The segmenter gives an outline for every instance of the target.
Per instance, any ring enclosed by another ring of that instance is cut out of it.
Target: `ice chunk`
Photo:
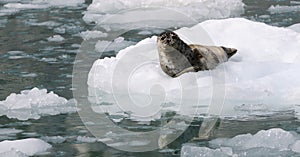
[[[40,4],[47,4],[48,6],[61,7],[71,6],[74,7],[82,4],[86,1],[84,0],[70,0],[66,1],[56,0],[34,0],[33,3]]]
[[[275,149],[284,150],[288,150],[291,145],[298,139],[299,139],[299,136],[294,133],[288,132],[279,128],[275,128],[273,129],[260,131],[254,135],[247,134],[243,135],[239,135],[231,139],[221,140],[212,140],[209,144],[221,146],[233,147],[238,148],[236,147],[241,147],[244,149],[248,149],[257,147],[261,147]]]
[[[97,139],[93,137],[82,136],[78,136],[77,139],[78,142],[87,143],[93,143],[97,141]]]
[[[97,103],[109,104],[114,113],[117,113],[118,106],[112,107],[118,103],[116,99],[122,100],[119,105],[149,104],[156,99],[161,104],[169,102],[175,104],[171,107],[158,106],[152,105],[150,111],[158,111],[161,107],[166,109],[178,111],[180,106],[179,102],[185,105],[185,112],[181,114],[191,115],[195,112],[194,108],[198,106],[208,106],[211,99],[218,100],[224,104],[224,114],[230,116],[235,116],[235,109],[247,110],[253,112],[259,111],[262,114],[273,111],[264,109],[271,107],[271,109],[281,108],[285,110],[290,108],[292,104],[299,104],[300,100],[300,82],[299,63],[300,34],[289,29],[276,27],[240,18],[233,18],[221,20],[211,20],[203,22],[190,28],[182,28],[175,31],[187,43],[203,44],[208,45],[214,44],[220,46],[233,47],[238,49],[238,53],[227,62],[210,71],[205,71],[194,73],[187,73],[177,78],[171,78],[164,74],[160,68],[156,43],[156,36],[144,39],[135,45],[131,46],[119,51],[116,57],[100,59],[94,62],[89,74],[88,85],[91,87],[89,95],[98,98]],[[224,89],[224,95],[215,95],[213,88],[220,89],[220,87]],[[246,107],[238,108],[234,108],[235,105],[244,105]],[[127,99],[123,94],[131,96]],[[202,35],[203,29],[206,31]],[[211,38],[212,42],[207,38]],[[185,91],[181,92],[183,88]],[[119,97],[118,94],[123,95]]]
[[[52,147],[51,145],[39,139],[32,138],[28,138],[28,139],[19,140],[11,141],[7,141],[7,140],[0,142],[0,153],[9,153],[13,154],[13,152],[11,152],[9,151],[15,150],[16,152],[16,150],[29,156],[35,155],[46,151]],[[14,153],[16,154],[21,154],[19,153]]]
[[[300,23],[296,24],[295,24],[288,27],[287,28],[291,29],[299,33],[300,33]]]
[[[181,156],[225,156],[240,156],[244,157],[259,156],[263,155],[266,156],[292,156],[299,152],[300,148],[299,141],[300,136],[294,132],[290,132],[283,130],[279,128],[274,128],[267,130],[262,130],[254,135],[248,134],[239,135],[235,137],[231,138],[220,138],[212,140],[208,143],[210,148],[206,147],[202,147],[192,146],[187,144],[182,147],[181,152]]]
[[[95,31],[89,31],[81,32],[80,35],[84,40],[87,40],[96,38],[100,38],[107,37],[107,33],[102,33],[104,32],[93,30]]]
[[[5,8],[16,9],[23,9],[21,10],[26,9],[38,9],[47,8],[47,7],[46,5],[36,4],[30,4],[14,3],[9,3],[4,5]]]
[[[95,22],[99,24],[101,23],[101,27],[109,26],[113,29],[123,29],[127,30],[131,28],[145,27],[149,26],[154,27],[168,28],[181,26],[189,24],[193,24],[197,21],[202,21],[206,19],[217,18],[223,18],[235,16],[239,16],[243,11],[243,7],[244,5],[241,0],[185,0],[187,1],[177,0],[172,1],[164,0],[93,0],[93,2],[88,8],[83,18],[87,22]]]
[[[53,144],[57,144],[65,142],[66,138],[65,138],[61,136],[45,136],[40,138],[46,142],[53,143]]]
[[[27,154],[21,152],[17,150],[12,149],[12,150],[1,153],[0,154],[1,157],[28,157],[28,155],[25,155]]]
[[[47,93],[47,89],[42,89],[34,88],[30,90],[25,90],[21,91],[21,94],[17,94],[13,93],[8,96],[5,101],[0,101],[0,115],[5,115],[9,118],[16,118],[20,120],[34,119],[38,119],[42,115],[55,115],[63,113],[69,113],[76,112],[75,101],[73,100],[68,100],[62,97],[60,97],[52,92]]]
[[[291,4],[294,4],[299,5],[300,3],[299,1],[290,1]]]
[[[216,149],[216,150],[205,147],[200,147],[194,146],[184,145],[181,150],[181,157],[229,157],[229,155],[228,155],[220,150],[221,149]]]
[[[62,36],[58,35],[55,35],[46,39],[51,42],[60,42],[64,40],[65,40]]]
[[[297,6],[287,6],[275,5],[277,6],[272,5],[268,10],[271,14],[280,13],[296,12],[299,12],[300,10],[300,6],[296,5]]]
[[[37,77],[39,75],[35,73],[24,73],[26,74],[22,74],[21,77]]]
[[[28,21],[28,23],[27,21],[28,25],[35,26],[46,26],[50,29],[54,29],[53,28],[60,25],[60,23],[53,21],[38,22],[32,22]]]
[[[299,153],[300,153],[300,140],[298,140],[292,145],[291,149],[292,147],[292,151]]]
[[[3,135],[12,135],[23,132],[23,130],[16,129],[12,128],[13,129],[9,128],[1,128],[0,131],[0,136]]]
[[[3,140],[12,139],[16,139],[16,134],[23,132],[23,130],[20,130],[12,128],[1,128],[0,131],[0,141]]]
[[[66,1],[56,0],[34,0],[30,1],[26,1],[25,3],[8,3],[4,5],[5,8],[16,9],[41,9],[51,7],[60,7],[73,6],[77,6],[84,3],[84,0],[69,0],[65,2]]]
[[[42,9],[52,7],[56,7],[60,8],[65,7],[76,7],[81,5],[86,1],[82,0],[70,0],[66,1],[56,0],[28,0],[24,1],[6,1],[3,7],[5,8],[3,9],[1,9],[0,12],[0,16],[2,16],[14,14],[22,10],[35,9]]]

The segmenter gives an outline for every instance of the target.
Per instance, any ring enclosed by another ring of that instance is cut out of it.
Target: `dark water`
[[[72,98],[72,75],[73,63],[79,47],[82,41],[81,37],[77,36],[79,32],[92,29],[94,25],[87,25],[82,19],[83,13],[90,2],[86,0],[86,4],[80,7],[72,8],[54,8],[31,10],[24,10],[12,15],[0,16],[0,43],[1,47],[0,52],[0,100],[4,100],[10,93],[18,92],[25,89],[30,89],[34,87],[45,88],[58,94],[59,95],[68,99]],[[78,115],[76,113],[42,117],[37,120],[31,120],[24,122],[12,119],[9,119],[4,116],[0,117],[0,128],[14,128],[24,130],[24,132],[17,134],[9,139],[21,139],[30,137],[57,136],[67,137],[65,142],[58,144],[52,144],[53,148],[50,154],[41,156],[92,156],[115,157],[121,156],[144,157],[158,157],[179,156],[181,144],[190,141],[193,137],[197,135],[202,119],[195,119],[192,124],[181,137],[164,149],[145,153],[129,153],[120,151],[110,148],[99,142],[89,143],[83,143],[76,140],[77,136],[92,136],[86,129],[82,123]],[[222,137],[231,137],[243,133],[254,133],[260,130],[278,127],[283,129],[296,131],[300,124],[292,112],[283,113],[279,113],[269,117],[265,117],[260,120],[239,121],[227,119],[220,121],[214,133],[212,133],[211,138]],[[271,14],[266,10],[272,5],[291,5],[290,1],[280,0],[244,0],[246,12],[241,16],[249,19],[264,22],[271,25],[281,26],[285,27],[296,23],[300,23],[300,12],[292,12],[280,14]],[[56,34],[59,34],[66,39],[62,42],[48,42],[47,38]],[[52,24],[43,26],[35,24],[40,23],[52,20]],[[203,146],[207,146],[207,141],[193,141]],[[137,37],[131,40],[141,40],[143,37]],[[269,15],[268,19],[261,15]],[[127,38],[132,38],[129,32]],[[60,31],[65,28],[65,32]],[[2,8],[3,2],[0,2]]]

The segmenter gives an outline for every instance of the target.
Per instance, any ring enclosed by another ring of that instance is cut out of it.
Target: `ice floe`
[[[108,34],[106,33],[104,33],[100,31],[92,30],[94,31],[89,31],[81,32],[80,35],[84,40],[94,39],[96,38],[100,38],[107,37]]]
[[[13,3],[8,3],[4,5],[5,8],[14,9],[41,9],[51,7],[62,7],[73,6],[77,6],[84,3],[84,0],[71,0],[64,2],[66,1],[56,0],[33,0],[31,1],[25,1],[25,3],[19,3],[21,2]]]
[[[272,5],[268,10],[271,14],[280,13],[295,12],[299,12],[300,10],[300,5],[291,6],[287,6],[275,5],[276,6]]]
[[[255,22],[241,18],[232,18],[221,20],[209,20],[201,23],[190,28],[182,28],[175,31],[185,42],[190,43],[210,45],[217,45],[237,48],[239,52],[227,62],[210,71],[206,71],[195,73],[187,73],[178,78],[171,78],[164,74],[159,65],[156,44],[156,36],[144,39],[135,45],[126,48],[120,51],[115,57],[100,59],[94,62],[89,74],[88,84],[91,88],[89,92],[91,97],[89,100],[96,104],[106,112],[118,113],[120,111],[140,112],[137,108],[143,108],[144,112],[156,113],[162,109],[179,111],[178,112],[185,115],[193,115],[197,107],[209,106],[212,100],[217,105],[209,109],[222,108],[224,113],[235,117],[234,109],[249,108],[248,112],[256,111],[255,106],[266,108],[269,110],[259,109],[263,112],[268,112],[288,109],[295,104],[299,104],[300,100],[300,81],[299,64],[300,34],[290,29],[271,26],[263,23]],[[146,109],[142,107],[146,106],[152,106]],[[186,107],[180,108],[181,104]],[[172,104],[165,106],[161,104]],[[241,106],[236,108],[237,105],[245,105]],[[142,113],[143,116],[148,114]]]
[[[21,130],[13,128],[0,128],[0,140],[9,139],[14,139],[16,138],[16,134],[23,132],[23,130]]]
[[[238,135],[232,138],[219,138],[209,141],[209,147],[199,147],[195,145],[191,145],[187,144],[182,147],[181,152],[181,157],[188,157],[192,156],[194,157],[199,156],[203,157],[222,156],[226,156],[226,157],[230,156],[234,157],[239,156],[243,156],[247,157],[254,156],[262,156],[260,155],[269,156],[292,156],[299,152],[300,148],[300,143],[299,145],[300,137],[298,133],[286,131],[282,129],[278,128],[274,128],[267,130],[262,130],[253,135],[247,134]]]
[[[295,24],[288,27],[287,28],[291,29],[299,33],[300,33],[300,23],[296,24]]]
[[[46,39],[49,41],[52,42],[60,42],[66,39],[64,38],[60,35],[54,35]]]
[[[68,100],[52,92],[48,93],[46,89],[34,88],[30,90],[24,90],[19,94],[13,93],[9,95],[6,99],[0,102],[0,115],[5,115],[9,118],[16,118],[20,120],[34,119],[38,119],[43,115],[55,115],[63,113],[71,113],[77,111],[75,105],[75,99]]]
[[[44,136],[40,138],[46,142],[53,143],[54,144],[58,144],[62,143],[66,141],[66,138],[61,136]]]
[[[22,10],[37,9],[42,9],[54,7],[56,8],[71,7],[76,7],[81,5],[86,1],[82,0],[70,0],[66,1],[56,0],[28,0],[24,1],[4,1],[3,4],[4,2],[3,8],[0,9],[0,16],[4,16],[14,14]]]
[[[52,147],[51,145],[47,143],[42,140],[33,138],[29,138],[27,139],[26,139],[10,141],[7,140],[0,142],[0,156],[10,156],[8,155],[15,156],[31,156],[36,155],[40,153],[44,153],[45,152]]]
[[[86,22],[95,22],[99,24],[101,23],[100,27],[108,27],[114,30],[123,29],[127,30],[134,27],[161,27],[166,28],[182,26],[189,24],[194,24],[198,21],[202,21],[207,19],[216,18],[226,18],[236,16],[238,16],[243,13],[244,9],[243,10],[244,5],[241,0],[189,0],[185,1],[179,0],[170,1],[164,0],[93,0],[92,4],[88,7],[86,12],[83,18]]]
[[[78,142],[85,143],[92,143],[97,142],[97,138],[84,136],[78,136],[77,139]]]

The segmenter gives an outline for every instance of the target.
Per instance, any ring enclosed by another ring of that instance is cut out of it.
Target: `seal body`
[[[238,51],[233,48],[228,48],[220,46],[215,46],[193,45],[188,45],[180,39],[178,35],[173,32],[163,32],[158,36],[157,41],[157,46],[159,54],[160,65],[163,71],[168,75],[172,77],[177,77],[184,73],[189,72],[194,72],[214,69],[217,66],[221,63],[225,62]]]

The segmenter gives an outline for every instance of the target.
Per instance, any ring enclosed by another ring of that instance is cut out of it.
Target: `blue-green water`
[[[83,13],[90,2],[86,0],[86,4],[80,7],[70,8],[54,8],[30,10],[24,10],[15,14],[0,16],[0,58],[1,62],[0,67],[0,100],[4,100],[10,93],[17,93],[22,90],[35,87],[44,88],[53,91],[59,95],[68,99],[72,98],[72,71],[75,58],[82,40],[77,34],[82,31],[93,29],[93,25],[85,23],[82,19]],[[195,119],[191,126],[186,130],[184,134],[166,148],[150,152],[142,153],[129,153],[120,151],[110,148],[99,142],[81,142],[77,140],[77,136],[92,136],[86,129],[76,112],[72,114],[64,114],[53,116],[46,116],[36,120],[20,121],[13,119],[9,119],[4,116],[0,117],[0,128],[13,128],[22,130],[24,131],[12,136],[1,138],[0,141],[7,139],[21,139],[31,137],[40,138],[46,136],[61,136],[67,139],[62,143],[51,143],[53,147],[49,153],[41,156],[102,156],[106,157],[129,156],[140,157],[179,156],[182,144],[189,141],[197,135],[201,119]],[[217,127],[211,138],[222,137],[232,137],[244,133],[254,133],[260,130],[278,127],[287,130],[297,131],[300,123],[293,115],[295,113],[288,112],[284,113],[279,113],[271,117],[264,117],[259,120],[242,121],[225,119]],[[245,13],[241,16],[249,19],[266,23],[272,25],[285,27],[300,22],[299,12],[292,12],[277,14],[271,14],[266,10],[272,5],[291,5],[290,1],[280,0],[245,0]],[[66,39],[61,42],[48,42],[47,38],[56,34],[60,34]],[[125,37],[134,41],[139,41],[146,36],[127,33]],[[192,141],[201,146],[207,146],[207,141]],[[51,24],[44,25],[36,24],[51,20]],[[122,125],[131,125],[136,122],[129,121]],[[58,28],[62,28],[66,31],[62,33]],[[1,7],[5,2],[0,2]],[[110,55],[115,55],[112,51]]]

